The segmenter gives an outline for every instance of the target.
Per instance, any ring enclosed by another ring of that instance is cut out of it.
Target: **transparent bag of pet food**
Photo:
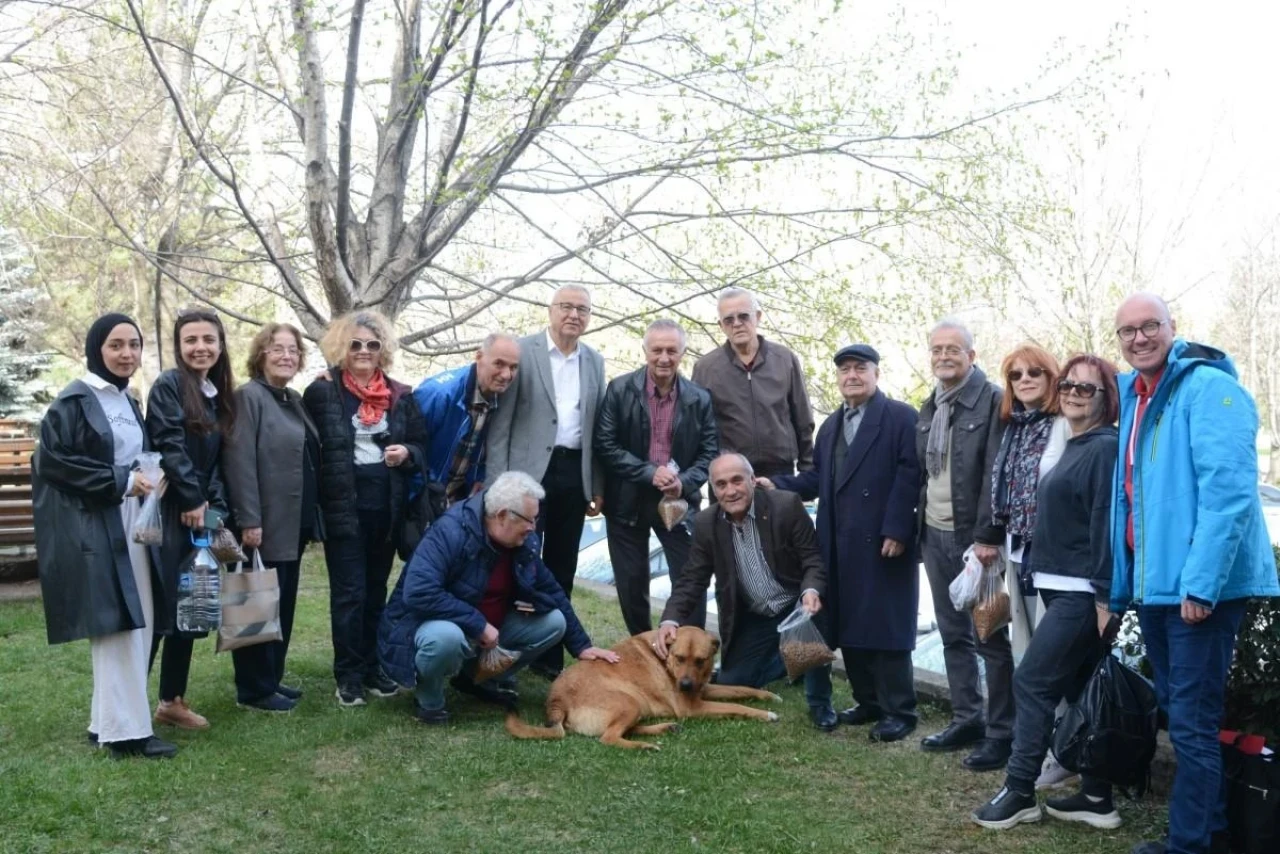
[[[243,551],[234,534],[227,528],[223,527],[209,532],[209,549],[221,563],[242,563],[248,561],[248,557]]]
[[[972,614],[976,635],[979,641],[985,643],[994,633],[1011,623],[1011,602],[998,564],[982,571],[981,590],[978,602],[973,607]]]
[[[979,559],[975,555],[972,545],[963,553],[963,567],[959,575],[950,583],[949,588],[950,599],[955,610],[962,611],[970,610],[977,604],[981,591],[983,567]]]
[[[793,612],[778,625],[779,651],[789,679],[795,679],[812,669],[833,662],[836,655],[827,645],[811,613],[798,603]]]
[[[153,487],[152,491],[143,501],[130,533],[134,542],[145,545],[161,546],[163,539],[163,521],[161,507],[161,479],[162,475],[161,454],[154,452],[144,452],[137,456],[137,470]]]
[[[476,668],[473,678],[474,683],[481,683],[500,675],[504,673],[515,665],[521,656],[521,652],[509,650],[499,645],[486,649],[477,649]]]
[[[689,508],[688,502],[681,497],[672,497],[664,495],[658,505],[658,515],[667,530],[672,530],[686,518]],[[673,459],[665,464],[665,468],[678,476],[680,469]]]

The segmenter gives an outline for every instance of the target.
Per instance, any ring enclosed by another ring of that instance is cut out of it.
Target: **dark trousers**
[[[282,681],[296,608],[300,572],[302,547],[299,547],[299,560],[283,562],[264,561],[267,567],[276,569],[280,590],[280,623],[282,640],[259,644],[232,651],[237,701],[242,703],[256,701],[273,695]]]
[[[1199,854],[1210,851],[1211,835],[1226,829],[1225,795],[1218,735],[1222,719],[1227,676],[1247,600],[1239,599],[1219,602],[1205,620],[1193,625],[1182,620],[1179,606],[1139,606],[1138,613],[1148,660],[1152,666],[1158,702],[1168,715],[1169,735],[1178,762],[1169,801],[1169,854]]]
[[[330,587],[330,609],[335,681],[340,685],[357,685],[378,672],[376,644],[378,624],[386,603],[388,579],[396,551],[390,537],[390,511],[358,511],[360,534],[357,538],[327,539],[324,548]]]
[[[735,612],[732,637],[727,639],[721,655],[721,668],[717,684],[761,688],[786,676],[786,668],[780,656],[778,626],[791,612],[790,608],[771,618],[744,608],[741,612]],[[809,705],[828,706],[831,701],[830,664],[810,669],[804,674],[806,698]]]
[[[669,532],[658,517],[656,500],[652,506],[641,510],[639,524],[631,526],[611,518],[606,518],[606,536],[620,606],[628,631],[633,635],[653,629],[650,604],[648,599],[650,575],[649,548],[650,530],[655,533],[663,548],[673,589],[681,576],[691,549],[691,521],[688,517]],[[697,609],[683,624],[705,627],[706,607],[704,598]]]
[[[542,559],[563,590],[567,598],[571,599],[587,502],[582,485],[582,453],[580,449],[567,449],[558,447],[554,450],[542,483],[547,495],[541,503],[538,531],[542,541]],[[553,673],[559,673],[563,668],[564,646],[562,641],[557,643],[531,664]]]
[[[1013,677],[1017,712],[1013,746],[1006,773],[1009,787],[1015,792],[1031,794],[1052,739],[1057,707],[1061,700],[1076,701],[1106,649],[1098,634],[1095,602],[1093,593],[1041,589],[1040,593],[1046,610]],[[1099,781],[1084,780],[1086,793],[1099,796],[1110,795],[1110,786]]]
[[[970,612],[955,610],[951,603],[949,585],[963,568],[963,553],[971,543],[958,541],[953,533],[926,526],[923,538],[923,557],[931,590],[935,614],[942,640],[954,722],[961,725],[981,724],[984,719],[977,656],[981,656],[985,664],[987,694],[986,737],[994,739],[1012,739],[1015,713],[1013,690],[1014,665],[1008,626],[993,633],[984,644],[977,641]]]
[[[157,653],[162,648],[159,687],[159,700],[170,701],[186,694],[189,677],[194,642],[194,638],[176,634],[165,636],[156,634],[153,639],[149,665],[149,673],[154,665]]]
[[[842,646],[841,651],[853,698],[857,706],[864,707],[882,717],[895,719],[910,724],[916,724],[918,717],[911,650],[877,650]]]

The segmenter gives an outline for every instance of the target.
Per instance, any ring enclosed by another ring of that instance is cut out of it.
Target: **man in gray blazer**
[[[537,523],[542,543],[542,558],[567,595],[571,596],[585,514],[595,516],[602,510],[603,473],[592,452],[595,417],[605,390],[603,359],[598,352],[578,340],[590,323],[591,299],[587,289],[570,284],[559,289],[551,299],[547,329],[521,339],[521,372],[500,399],[487,439],[488,477],[490,481],[507,470],[522,471],[539,480],[546,491]],[[531,666],[531,670],[553,679],[563,668],[563,647],[558,644]]]

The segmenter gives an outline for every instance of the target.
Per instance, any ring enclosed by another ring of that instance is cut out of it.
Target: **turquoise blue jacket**
[[[1166,369],[1144,415],[1134,449],[1133,490],[1134,550],[1129,549],[1125,540],[1129,501],[1125,492],[1125,459],[1137,404],[1134,372],[1119,376],[1121,451],[1118,455],[1111,531],[1114,561],[1111,609],[1122,613],[1132,601],[1148,605],[1178,605],[1188,597],[1209,604],[1247,597],[1280,595],[1276,566],[1258,495],[1257,410],[1251,395],[1238,381],[1234,364],[1222,351],[1178,338],[1171,349]]]

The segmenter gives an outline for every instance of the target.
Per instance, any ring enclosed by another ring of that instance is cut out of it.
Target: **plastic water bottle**
[[[180,576],[178,588],[177,629],[186,632],[210,632],[218,630],[221,623],[220,579],[221,566],[208,547],[208,539],[192,537],[197,549],[194,560]]]

